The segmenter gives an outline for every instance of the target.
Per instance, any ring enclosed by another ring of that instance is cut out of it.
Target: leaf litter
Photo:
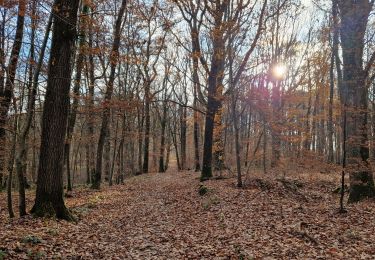
[[[94,191],[84,188],[77,188],[66,201],[67,205],[80,220],[76,223],[47,219],[36,219],[31,216],[9,220],[7,216],[5,194],[0,194],[0,259],[179,259],[299,259],[303,258],[332,259],[375,259],[375,202],[370,200],[347,206],[348,213],[343,215],[337,214],[338,194],[331,192],[335,187],[334,182],[318,180],[281,180],[274,178],[255,178],[248,180],[244,189],[235,188],[235,178],[228,178],[200,183],[198,173],[190,172],[174,173],[148,174],[127,179],[125,185],[105,187],[100,191]],[[207,191],[203,194],[199,194],[203,184]],[[28,197],[33,199],[33,193],[29,192]],[[32,201],[28,200],[28,205],[32,206]]]

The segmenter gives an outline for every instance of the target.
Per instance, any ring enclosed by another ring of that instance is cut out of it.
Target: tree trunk
[[[236,89],[232,89],[232,109],[233,125],[235,137],[235,156],[236,160],[237,176],[237,187],[242,187],[242,182],[241,163],[241,153],[240,140],[238,121],[237,108],[237,104]]]
[[[223,117],[224,109],[221,103],[222,102],[221,100],[218,108],[215,114],[214,123],[213,145],[213,159],[214,169],[218,171],[222,171],[225,167],[224,158],[225,156],[224,149],[226,142],[227,132],[227,128],[224,127],[223,121]],[[218,93],[219,96],[222,95],[222,90],[219,90],[220,93]],[[224,133],[224,143],[223,140],[223,131]]]
[[[94,177],[95,171],[95,156],[94,135],[94,125],[95,121],[93,108],[94,109],[95,82],[95,67],[93,54],[89,51],[88,60],[88,65],[86,68],[88,76],[89,83],[88,84],[88,96],[87,105],[88,109],[87,130],[90,142],[89,141],[87,155],[88,160],[87,165],[87,178],[86,183],[89,184],[91,183]],[[88,46],[91,51],[93,48],[93,30],[92,26],[89,26],[89,33]]]
[[[148,173],[149,163],[149,155],[150,135],[150,126],[151,122],[150,113],[150,82],[146,79],[145,86],[145,128],[144,137],[143,158],[143,165],[142,172],[144,173]]]
[[[267,159],[266,161],[267,155],[267,140],[266,121],[265,115],[263,115],[263,161],[262,159],[263,165],[263,173],[266,174],[267,172]]]
[[[158,144],[157,139],[158,141],[158,134],[155,132],[157,131],[156,127],[157,123],[155,119],[152,122],[153,127],[152,128],[152,163],[153,161],[152,167],[152,171],[157,171],[158,165],[158,155],[157,157]]]
[[[3,178],[3,173],[5,166],[5,149],[4,149],[6,142],[6,135],[5,128],[12,97],[13,97],[15,78],[18,63],[19,55],[22,46],[24,25],[26,6],[26,0],[19,0],[18,13],[16,28],[16,32],[10,56],[9,64],[7,68],[7,75],[5,83],[5,87],[1,86],[0,91],[0,147],[3,147],[0,151],[0,185],[2,188]]]
[[[104,104],[104,110],[102,116],[102,121],[99,138],[97,149],[96,162],[96,168],[91,188],[95,189],[100,189],[101,180],[102,176],[102,166],[104,142],[105,142],[110,115],[110,105],[109,103],[112,97],[114,81],[115,79],[115,73],[119,58],[119,48],[120,44],[122,23],[127,1],[126,0],[122,0],[121,6],[117,17],[115,26],[114,39],[111,52],[110,63],[110,74],[109,79],[107,85],[107,90],[105,95]]]
[[[347,168],[350,175],[350,185],[349,202],[356,202],[367,197],[375,197],[374,181],[369,162],[369,152],[367,126],[368,106],[368,95],[366,85],[366,81],[367,77],[366,72],[363,68],[363,62],[364,38],[370,12],[371,12],[373,3],[371,3],[367,0],[353,1],[349,1],[339,0],[338,4],[341,20],[341,26],[340,30],[343,62],[343,85],[342,102],[347,119],[346,129],[347,137],[347,142],[346,146],[347,152]]]
[[[215,27],[212,33],[212,45],[213,51],[208,80],[208,99],[206,107],[206,116],[204,137],[203,158],[201,177],[202,182],[212,177],[213,137],[214,133],[215,117],[221,105],[222,99],[223,83],[225,59],[224,37],[224,28],[222,28],[222,21],[226,4],[223,2],[223,6],[217,5],[218,10],[216,10],[215,17]]]
[[[194,132],[193,134],[194,138],[194,158],[195,170],[196,172],[200,170],[199,141],[199,126],[198,119],[199,121],[197,109],[198,109],[198,93],[200,89],[200,83],[198,71],[199,67],[198,58],[200,54],[199,51],[199,40],[197,44],[197,40],[198,34],[198,30],[195,25],[191,30],[192,45],[192,49],[193,73],[192,78],[193,76],[194,90],[194,96],[193,105],[195,110],[194,111],[194,124],[193,122]]]
[[[341,66],[341,62],[339,52],[339,22],[338,11],[337,0],[333,0],[332,3],[332,9],[333,31],[333,37],[332,48],[333,54],[335,58],[335,64],[337,76],[337,86],[340,100],[343,100],[342,94],[343,92],[343,75]],[[342,153],[341,155],[342,150],[341,148],[343,144],[342,143],[341,133],[342,132],[338,131],[336,132],[337,138],[336,137],[337,143],[337,149],[336,147],[337,152],[337,156],[336,160],[338,164],[340,164],[342,159]],[[340,117],[335,120],[340,120]]]
[[[7,170],[8,168],[7,187],[7,199],[8,213],[10,218],[13,218],[14,216],[13,208],[12,203],[12,195],[13,173],[13,167],[16,148],[17,138],[17,133],[16,135],[18,123],[18,116],[15,116],[14,127],[14,132],[12,138],[12,149],[10,154],[10,158],[8,160],[8,165]],[[19,178],[20,181],[19,186],[19,213],[21,217],[25,215],[26,215],[26,204],[25,195],[24,182],[23,178]]]
[[[251,107],[248,116],[246,115],[248,117],[246,121],[247,121],[246,141],[245,161],[244,165],[245,165],[246,168],[248,166],[249,156],[250,144],[250,140],[252,121],[252,112]]]
[[[277,167],[279,164],[281,156],[281,135],[282,131],[281,126],[282,128],[281,109],[281,97],[280,82],[274,81],[270,84],[272,84],[272,98],[271,96],[272,102],[272,118],[273,116],[272,125],[272,150],[271,167]]]
[[[111,134],[110,127],[108,127],[104,146],[104,152],[103,156],[104,164],[104,179],[109,182],[111,167]]]
[[[47,85],[42,121],[42,130],[38,178],[35,203],[31,211],[35,216],[43,217],[48,216],[55,216],[60,219],[73,220],[73,217],[64,204],[63,193],[63,173],[64,143],[67,126],[71,72],[71,59],[74,49],[74,43],[76,36],[75,28],[77,20],[77,13],[79,4],[79,0],[56,0],[53,9],[56,13],[56,17],[61,17],[64,19],[54,19],[53,33],[50,56]]]
[[[165,134],[167,115],[167,104],[166,100],[163,104],[163,111],[161,119],[161,137],[160,146],[159,165],[159,172],[165,172],[164,158],[165,148]]]
[[[138,172],[141,173],[142,171],[142,156],[143,138],[142,133],[144,117],[142,110],[141,112],[139,106],[137,109],[137,118],[138,116],[137,122],[138,130],[137,128],[138,134],[138,157]]]
[[[328,135],[328,162],[333,164],[334,160],[333,137],[334,133],[333,124],[333,108],[334,88],[334,54],[332,51],[331,55],[330,64],[330,83],[329,102],[329,106],[327,127]]]
[[[70,110],[68,122],[67,134],[65,148],[66,167],[67,173],[67,190],[72,192],[72,187],[70,166],[69,162],[70,150],[74,129],[76,120],[79,101],[80,93],[80,87],[82,75],[82,72],[84,65],[86,34],[87,17],[89,10],[89,5],[85,0],[82,9],[82,16],[80,24],[80,35],[78,51],[78,56],[76,62],[76,73],[74,81],[73,92],[73,102]]]
[[[181,160],[181,170],[185,170],[186,168],[186,147],[187,141],[186,137],[187,133],[187,124],[186,122],[187,118],[186,112],[186,108],[181,106],[180,109],[180,142]]]
[[[116,124],[114,136],[114,144],[113,151],[112,162],[110,166],[110,170],[108,182],[109,182],[109,186],[112,186],[113,182],[113,176],[115,164],[116,159],[117,143],[118,138],[117,137],[119,122],[119,120],[117,116],[116,117]],[[125,126],[123,124],[123,133],[124,131]],[[121,138],[121,142],[123,142],[123,138]],[[125,114],[124,116],[124,122],[125,120]],[[109,155],[109,152],[108,153]]]
[[[32,120],[34,113],[35,100],[36,92],[36,84],[33,83],[33,66],[35,51],[35,47],[34,43],[35,37],[35,31],[36,25],[35,21],[36,9],[36,1],[33,1],[32,12],[32,29],[31,36],[29,72],[28,93],[28,101],[27,108],[26,121],[18,139],[18,152],[16,155],[16,169],[19,185],[19,213],[21,217],[26,215],[26,209],[25,186],[26,171],[27,159],[27,150],[26,143],[28,136],[29,130],[31,126]],[[44,48],[42,51],[43,57],[46,45],[46,37],[48,37],[50,28],[50,23],[48,23],[46,35],[43,44],[42,48]],[[39,71],[35,72],[39,74]],[[40,63],[42,61],[39,59]]]

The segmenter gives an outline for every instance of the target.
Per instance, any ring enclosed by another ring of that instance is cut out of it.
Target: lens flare
[[[277,64],[273,67],[272,72],[273,76],[278,79],[284,79],[286,77],[287,71],[287,67],[283,64]]]

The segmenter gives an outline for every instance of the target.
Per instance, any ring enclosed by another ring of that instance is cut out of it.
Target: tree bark
[[[216,5],[214,27],[211,33],[213,53],[211,60],[211,66],[208,79],[208,99],[206,107],[206,116],[204,137],[203,158],[201,177],[202,182],[212,177],[213,138],[215,122],[215,118],[221,103],[222,97],[223,83],[225,59],[224,32],[224,28],[222,27],[224,11],[227,3],[220,3]]]
[[[333,164],[334,160],[333,137],[334,133],[333,124],[333,108],[334,88],[334,54],[332,51],[331,55],[330,64],[330,88],[329,97],[328,118],[327,126],[328,136],[328,162]]]
[[[347,142],[346,146],[347,154],[347,168],[350,178],[350,183],[349,202],[356,202],[368,197],[375,197],[375,192],[374,181],[370,165],[368,161],[369,157],[368,135],[367,131],[368,103],[368,96],[366,84],[367,77],[366,72],[363,68],[363,64],[364,38],[369,16],[374,3],[367,0],[351,1],[338,0],[338,6],[340,11],[341,25],[340,31],[343,63],[343,79],[342,98],[341,102],[347,117],[346,131],[347,135]]]
[[[95,121],[94,114],[94,106],[95,84],[95,70],[94,57],[91,51],[93,48],[93,28],[89,25],[88,47],[90,51],[88,55],[88,66],[86,66],[88,81],[89,81],[88,86],[88,96],[87,105],[88,109],[87,130],[90,142],[87,146],[88,151],[87,152],[87,157],[88,161],[87,166],[87,176],[86,183],[89,184],[92,182],[95,172],[95,154],[94,135],[94,125]]]
[[[161,118],[161,135],[160,146],[159,165],[159,172],[165,172],[166,169],[164,163],[164,154],[166,149],[165,148],[165,135],[167,115],[167,103],[165,100],[163,103],[163,110]]]
[[[187,137],[186,139],[187,133],[187,122],[186,124],[187,116],[186,112],[187,114],[186,108],[181,106],[180,109],[180,141],[181,161],[181,170],[185,170],[186,168],[186,153]]]
[[[151,83],[147,80],[146,79],[145,86],[145,114],[145,125],[143,153],[143,163],[142,172],[144,173],[148,173],[149,167],[149,158],[150,130],[151,126],[150,105],[150,89],[150,85]]]
[[[53,10],[55,13],[48,74],[47,85],[42,121],[42,130],[38,178],[35,203],[31,211],[34,215],[40,217],[50,216],[55,216],[60,219],[73,220],[73,217],[65,205],[63,197],[63,175],[64,143],[67,126],[69,103],[69,97],[71,74],[71,58],[74,51],[74,44],[76,36],[76,28],[79,0],[55,0]]]

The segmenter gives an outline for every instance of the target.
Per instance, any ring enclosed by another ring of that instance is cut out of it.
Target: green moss
[[[27,244],[25,243],[32,244],[38,244],[42,242],[42,241],[39,237],[32,235],[28,235],[26,236],[23,238],[22,238],[21,242]]]
[[[4,258],[8,255],[7,254],[5,251],[1,250],[0,251],[0,260],[6,259]]]
[[[207,194],[208,190],[209,189],[205,186],[201,184],[198,190],[198,192],[200,196],[205,196],[203,195]]]

